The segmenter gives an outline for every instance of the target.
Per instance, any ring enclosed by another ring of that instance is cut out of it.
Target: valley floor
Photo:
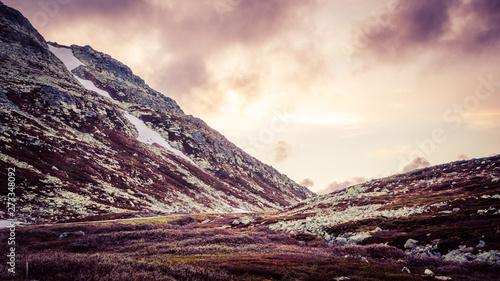
[[[342,246],[327,242],[322,238],[306,234],[294,234],[269,230],[269,224],[275,220],[271,217],[252,217],[254,223],[247,223],[251,215],[232,214],[184,216],[79,224],[62,224],[16,227],[16,276],[7,274],[7,265],[3,262],[0,280],[25,280],[25,256],[29,256],[29,278],[35,280],[236,280],[425,280],[424,273],[427,268],[433,271],[440,280],[498,280],[500,266],[488,263],[457,263],[435,258],[407,254],[395,247],[378,244]],[[0,230],[0,241],[7,241],[8,229]],[[0,250],[4,253],[8,251],[8,243],[1,243]],[[401,270],[406,267],[410,273]]]

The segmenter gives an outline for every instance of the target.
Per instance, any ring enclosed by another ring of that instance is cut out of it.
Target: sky
[[[315,192],[323,193],[367,180],[427,166],[465,159],[484,157],[500,153],[500,1],[478,0],[421,0],[417,1],[389,0],[223,0],[185,1],[163,0],[2,0],[6,4],[21,11],[47,40],[66,45],[88,45],[123,62],[155,89],[176,100],[185,112],[202,119],[244,150]]]

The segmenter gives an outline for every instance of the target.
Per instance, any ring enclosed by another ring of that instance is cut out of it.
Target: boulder
[[[339,236],[339,238],[338,236],[335,240],[335,243],[342,245],[344,245],[348,244],[348,239]]]
[[[411,239],[408,239],[404,245],[404,248],[407,249],[413,249],[417,247],[419,242],[417,240],[413,239],[409,238]]]
[[[405,266],[406,267],[402,267],[404,268],[400,271],[407,273],[411,273],[409,269]]]
[[[364,262],[368,263],[370,262],[366,259],[368,258],[362,257],[360,257],[360,260]]]
[[[248,224],[252,222],[253,222],[255,221],[251,218],[239,218],[241,219],[236,219],[231,223],[234,225],[244,224]]]
[[[425,277],[430,278],[434,278],[435,276],[435,274],[430,270],[429,269],[425,269],[424,273]]]
[[[479,240],[479,242],[477,246],[475,247],[482,248],[484,247],[486,243],[482,240]]]

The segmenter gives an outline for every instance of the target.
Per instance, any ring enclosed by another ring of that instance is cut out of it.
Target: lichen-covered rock
[[[250,218],[246,217],[248,218],[244,218],[236,219],[232,222],[232,225],[247,224],[248,224],[254,221],[254,219]]]
[[[435,276],[435,274],[429,269],[425,269],[424,273],[425,277],[430,278],[434,278]]]
[[[419,242],[417,240],[413,239],[411,239],[411,238],[407,240],[404,245],[404,248],[409,249],[413,249],[417,247]]]

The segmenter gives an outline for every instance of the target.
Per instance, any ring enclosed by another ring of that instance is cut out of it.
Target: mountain
[[[490,157],[461,161],[430,167],[363,183],[327,195],[307,199],[302,202],[286,208],[271,220],[271,229],[315,235],[323,238],[330,242],[343,245],[352,244],[370,245],[382,243],[400,248],[410,253],[463,262],[468,260],[500,262],[500,155]]]
[[[0,3],[0,168],[3,172],[0,194],[6,213],[0,211],[0,236],[6,239],[0,245],[0,251],[6,253],[0,280],[29,279],[48,280],[316,280],[498,280],[500,268],[500,155],[439,165],[362,183],[326,195],[318,196],[241,150],[198,118],[185,114],[175,101],[151,88],[125,65],[89,46],[64,46],[46,41],[19,12]],[[6,227],[6,218],[30,223],[22,227]],[[169,214],[165,217],[133,219],[144,214]],[[124,217],[133,218],[96,224],[95,220]],[[69,222],[60,224],[36,224],[36,222]]]
[[[200,119],[184,113],[174,100],[152,89],[127,66],[89,46],[64,46],[47,42],[22,14],[0,2],[0,170],[15,169],[15,189],[16,219],[28,222],[65,220],[116,213],[152,213],[249,212],[275,211],[313,196],[312,192],[294,182],[286,176],[244,152]],[[2,189],[0,194],[5,200],[9,191]]]

